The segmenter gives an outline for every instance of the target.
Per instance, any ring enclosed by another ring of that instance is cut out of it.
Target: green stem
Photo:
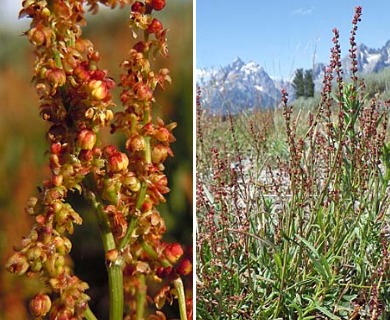
[[[169,262],[169,261],[158,256],[157,252],[155,251],[153,247],[151,247],[148,243],[144,242],[143,241],[141,245],[143,249],[144,249],[148,256],[154,259],[159,261],[162,265],[164,268],[169,267],[173,265]]]
[[[85,310],[84,317],[88,320],[97,320],[96,316],[93,313],[89,307],[88,305],[86,312]]]
[[[127,230],[125,235],[121,241],[118,248],[120,250],[124,249],[129,242],[131,234],[132,234],[136,226],[136,219],[131,219],[129,222],[129,226]],[[136,210],[140,209],[145,199],[147,185],[145,181],[141,183],[141,188],[139,192],[137,201],[136,206]]]
[[[142,273],[139,277],[139,287],[137,291],[136,298],[136,320],[140,320],[144,319],[144,308],[146,300],[146,288],[145,277]]]
[[[123,318],[124,303],[123,284],[122,261],[120,255],[117,259],[108,263],[107,268],[109,284],[110,308],[109,313],[109,320],[122,320]],[[87,197],[97,213],[97,220],[99,227],[105,253],[110,251],[116,249],[115,239],[110,229],[109,224],[102,205],[101,201],[97,200],[95,194],[92,192],[88,192]]]
[[[183,320],[187,320],[186,305],[185,301],[185,297],[184,286],[181,278],[179,276],[177,279],[173,280],[173,283],[178,293],[178,299],[180,315],[180,319]]]
[[[108,267],[108,274],[110,294],[110,305],[109,320],[123,320],[123,307],[124,303],[123,284],[122,262],[120,258],[112,262]]]
[[[125,235],[122,239],[119,245],[118,249],[119,251],[123,250],[124,247],[129,243],[130,237],[134,230],[136,226],[136,219],[132,218],[131,218],[129,222],[128,228]]]

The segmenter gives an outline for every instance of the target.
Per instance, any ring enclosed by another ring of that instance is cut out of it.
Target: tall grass
[[[390,279],[388,250],[390,230],[388,185],[390,177],[390,147],[387,136],[389,102],[367,97],[364,84],[358,78],[353,67],[351,79],[344,79],[341,70],[338,30],[334,30],[333,46],[330,66],[326,70],[320,102],[313,110],[296,110],[288,103],[287,94],[283,91],[282,110],[250,116],[230,117],[227,123],[219,123],[198,108],[197,211],[198,224],[197,243],[197,314],[199,319],[387,319],[390,315]],[[352,61],[356,62],[355,34],[362,9],[357,6],[353,22],[350,53]],[[224,132],[223,141],[213,140],[219,130]],[[281,149],[274,148],[275,141],[280,141]],[[283,120],[284,128],[277,126]],[[210,128],[216,125],[223,129]]]

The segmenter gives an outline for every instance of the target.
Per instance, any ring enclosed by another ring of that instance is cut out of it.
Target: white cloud
[[[308,15],[312,13],[313,9],[313,8],[306,9],[300,8],[296,10],[295,10],[290,14],[295,15]]]

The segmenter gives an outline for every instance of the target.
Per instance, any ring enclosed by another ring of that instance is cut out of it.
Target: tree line
[[[314,88],[313,73],[312,69],[309,70],[297,69],[295,73],[295,76],[293,80],[293,87],[295,90],[295,96],[296,98],[303,97],[307,98],[308,97],[313,97],[314,95]]]

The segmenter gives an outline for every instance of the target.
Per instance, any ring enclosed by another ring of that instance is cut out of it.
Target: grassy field
[[[340,56],[336,38],[333,60],[324,80],[324,88],[319,96],[309,100],[297,100],[291,103],[284,94],[281,107],[270,111],[261,111],[224,118],[207,114],[207,106],[201,105],[201,87],[198,93],[196,186],[197,200],[197,318],[205,319],[390,319],[390,271],[389,266],[390,232],[390,145],[388,133],[389,71],[367,77],[364,83],[353,70],[351,77],[342,76],[339,67]]]

